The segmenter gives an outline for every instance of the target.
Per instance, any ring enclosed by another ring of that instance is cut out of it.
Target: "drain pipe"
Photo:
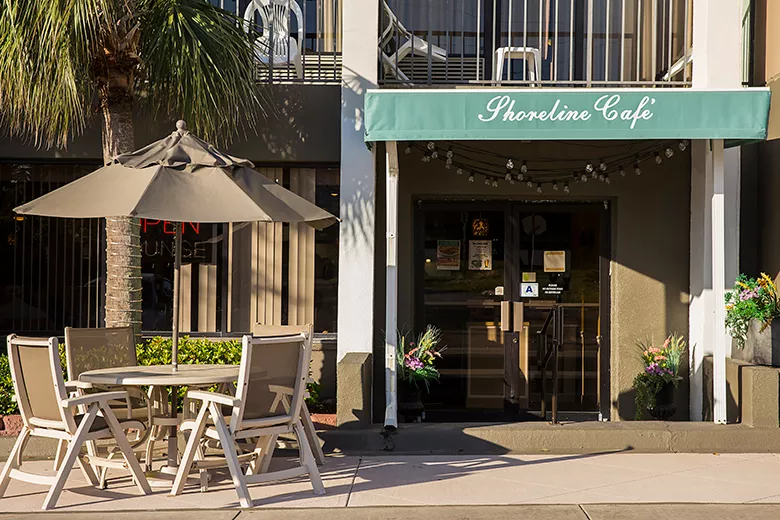
[[[397,329],[398,283],[397,262],[398,258],[397,243],[398,219],[398,181],[399,173],[398,164],[397,141],[389,141],[385,143],[386,149],[386,305],[385,328],[385,385],[386,403],[384,427],[382,431],[385,450],[391,451],[396,447],[394,438],[397,433],[398,422],[397,417],[397,356],[398,338]]]

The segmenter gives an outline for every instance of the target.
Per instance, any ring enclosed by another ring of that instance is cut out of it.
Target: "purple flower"
[[[423,368],[424,367],[423,362],[416,358],[406,358],[404,362],[405,366],[410,369],[413,370],[419,370]]]
[[[758,295],[757,291],[753,290],[748,290],[746,289],[741,292],[740,297],[740,301],[745,301],[753,298],[757,296]]]

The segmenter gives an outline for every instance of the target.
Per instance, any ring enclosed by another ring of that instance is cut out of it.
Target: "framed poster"
[[[544,272],[566,272],[566,251],[544,251]]]
[[[469,240],[469,246],[468,269],[470,270],[487,271],[492,270],[492,240]]]
[[[461,244],[460,240],[437,240],[437,261],[436,270],[460,270],[461,256]]]

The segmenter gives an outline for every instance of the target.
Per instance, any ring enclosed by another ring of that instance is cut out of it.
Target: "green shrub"
[[[220,340],[214,341],[203,338],[191,338],[186,336],[179,339],[179,364],[240,364],[242,348],[241,339]],[[140,366],[171,364],[171,354],[172,342],[171,338],[155,337],[137,345],[137,359]],[[18,408],[13,398],[14,393],[8,358],[5,354],[0,354],[0,415],[6,415],[18,413]],[[312,383],[308,387],[311,397],[306,401],[312,412],[322,409],[319,397],[319,384]],[[59,350],[63,373],[67,379],[66,362],[64,344],[60,344]],[[178,394],[180,408],[187,387],[179,387]],[[217,389],[215,384],[210,390]]]

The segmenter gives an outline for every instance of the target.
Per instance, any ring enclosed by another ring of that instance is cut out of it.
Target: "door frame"
[[[464,211],[503,211],[505,215],[504,238],[504,301],[520,301],[519,292],[521,275],[519,263],[512,260],[518,245],[520,227],[519,214],[529,207],[537,207],[546,212],[571,212],[584,206],[601,206],[600,212],[599,291],[599,311],[601,320],[599,419],[610,420],[611,396],[610,371],[611,349],[611,270],[612,248],[612,215],[613,199],[570,201],[501,199],[476,201],[472,198],[455,198],[415,197],[413,208],[414,215],[412,260],[413,264],[413,315],[412,326],[414,332],[422,330],[424,305],[424,265],[418,260],[424,258],[425,242],[425,216],[427,212],[439,210]],[[505,404],[510,402],[513,385],[519,385],[519,353],[520,332],[504,332],[505,364],[504,391]]]

